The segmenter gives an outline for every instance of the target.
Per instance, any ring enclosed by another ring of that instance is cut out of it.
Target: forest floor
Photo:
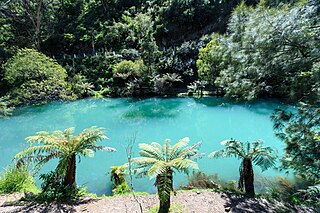
[[[282,212],[298,212],[304,213],[315,212],[313,209],[302,206],[294,208],[286,206],[281,203],[271,203],[264,199],[251,199],[235,195],[215,192],[206,190],[207,191],[198,191],[178,192],[176,196],[172,196],[171,203],[175,210],[172,212],[195,213],[214,213],[235,212],[239,213],[244,212],[257,212],[261,213]],[[78,202],[73,204],[51,203],[40,204],[31,202],[19,201],[23,194],[11,194],[7,195],[0,195],[0,213],[41,212],[52,212],[57,213],[61,212],[108,213],[129,213],[140,212],[138,203],[135,200],[132,195],[127,195],[97,198],[85,197]],[[155,195],[136,195],[142,206],[144,212],[150,212],[150,209],[158,205],[158,197]]]

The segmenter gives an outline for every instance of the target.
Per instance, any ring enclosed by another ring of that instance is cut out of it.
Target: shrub
[[[147,68],[144,64],[143,60],[137,60],[133,62],[133,61],[124,60],[119,63],[116,64],[113,69],[113,74],[115,77],[119,77],[125,79],[131,78],[135,78],[143,76],[147,70]]]
[[[80,189],[75,187],[69,186],[70,185],[66,186],[63,184],[63,177],[58,174],[52,171],[48,173],[40,175],[40,179],[43,181],[41,185],[41,193],[37,196],[35,197],[37,201],[43,202],[52,201],[74,201],[78,199],[79,197],[83,196],[83,190]]]
[[[113,189],[112,191],[114,195],[117,194],[124,194],[130,192],[129,186],[128,185],[125,179],[125,166],[127,165],[124,165],[120,166],[112,166],[111,169],[111,180],[113,183]]]
[[[59,99],[74,99],[74,97],[69,86],[65,80],[67,76],[66,70],[54,60],[32,49],[21,49],[10,59],[3,66],[5,80],[9,89],[9,93],[15,105],[22,104],[32,104],[46,102]]]
[[[9,167],[5,169],[5,173],[1,176],[0,181],[0,192],[3,193],[24,192],[37,192],[38,190],[35,184],[33,177],[26,167],[22,167],[18,168],[14,167]]]

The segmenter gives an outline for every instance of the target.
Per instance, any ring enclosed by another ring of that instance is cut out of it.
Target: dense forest
[[[165,96],[181,94],[193,96],[206,94],[217,95],[236,100],[249,101],[261,98],[276,98],[295,104],[301,102],[296,114],[282,110],[275,112],[272,117],[276,134],[286,144],[285,155],[282,161],[284,167],[292,169],[308,182],[304,192],[313,190],[317,196],[308,196],[319,206],[319,151],[320,55],[320,0],[148,0],[0,0],[0,118],[10,116],[15,107],[26,105],[38,105],[57,100],[74,100],[89,97],[128,97]],[[84,130],[89,136],[91,130],[99,133],[97,137],[86,141],[94,151],[101,149],[93,144],[104,137],[101,129]],[[56,138],[65,137],[69,140],[73,129],[63,132],[55,132]],[[44,141],[49,134],[34,137],[29,140],[52,143],[53,140]],[[73,176],[61,181],[62,185],[75,184],[75,170]],[[89,154],[80,149],[66,154],[75,158],[75,151],[84,156]],[[231,141],[226,146],[244,146],[238,141]],[[142,149],[148,154],[148,149],[158,148],[145,145]],[[43,178],[48,182],[53,178],[49,174]],[[193,147],[188,149],[192,154],[196,154]],[[24,154],[28,156],[33,150],[27,150]],[[170,195],[170,186],[164,192]],[[179,149],[187,144],[181,142]],[[84,137],[82,133],[75,137]],[[185,167],[177,168],[186,171]]]
[[[320,58],[319,25],[319,1],[254,1],[222,0],[218,1],[198,0],[145,1],[137,0],[26,0],[22,1],[8,0],[0,3],[0,60],[1,64],[0,79],[2,114],[8,114],[13,106],[45,103],[51,100],[63,99],[69,100],[91,96],[141,96],[174,94],[183,91],[191,94],[204,89],[213,93],[240,100],[249,100],[266,97],[282,98],[291,101],[302,101],[315,103],[319,101]]]

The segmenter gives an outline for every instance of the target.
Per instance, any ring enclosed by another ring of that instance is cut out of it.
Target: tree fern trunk
[[[173,180],[172,171],[168,171],[166,174],[162,174],[157,176],[155,185],[157,186],[159,199],[160,203],[159,209],[158,213],[168,213],[170,208],[170,193],[173,188]]]
[[[244,180],[245,194],[250,197],[254,197],[255,193],[254,188],[254,175],[252,166],[252,162],[250,158],[244,158],[243,163],[243,176]]]
[[[76,176],[76,156],[74,153],[69,160],[68,160],[66,172],[64,180],[64,185],[67,186],[75,186],[76,184],[75,178]]]

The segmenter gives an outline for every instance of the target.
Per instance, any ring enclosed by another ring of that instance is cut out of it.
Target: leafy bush
[[[4,71],[4,78],[9,88],[9,94],[13,100],[12,100],[15,105],[22,104],[33,104],[47,102],[51,100],[64,99],[74,99],[75,97],[72,93],[70,88],[65,80],[67,76],[66,70],[55,61],[47,56],[32,49],[20,49],[14,56],[5,63],[3,67]]]
[[[131,78],[140,77],[144,75],[147,69],[147,68],[142,60],[137,60],[133,62],[133,61],[124,60],[116,64],[113,69],[113,73],[114,77],[119,77],[124,79]]]
[[[125,169],[126,165],[121,165],[123,166],[112,166],[111,169],[111,180],[113,183],[113,189],[112,191],[114,195],[117,194],[124,194],[130,192],[130,189],[125,179]]]
[[[38,201],[46,202],[47,201],[72,201],[76,200],[83,195],[82,190],[69,185],[65,186],[63,182],[63,177],[59,175],[55,172],[51,171],[50,173],[40,175],[40,180],[42,180],[43,181],[41,185],[41,193],[37,196],[34,198]]]
[[[1,176],[0,181],[0,192],[3,193],[24,192],[37,192],[38,190],[35,184],[33,177],[26,167],[19,167],[21,168],[14,167],[10,167],[5,169],[5,173]]]
[[[113,70],[113,74],[114,80],[113,84],[115,91],[116,95],[141,95],[148,92],[149,77],[148,72],[147,66],[144,64],[143,60],[137,60],[133,62],[133,61],[124,60],[114,65]]]
[[[112,191],[113,195],[125,194],[130,192],[130,189],[127,183],[125,182],[121,183],[121,184],[116,186]]]

